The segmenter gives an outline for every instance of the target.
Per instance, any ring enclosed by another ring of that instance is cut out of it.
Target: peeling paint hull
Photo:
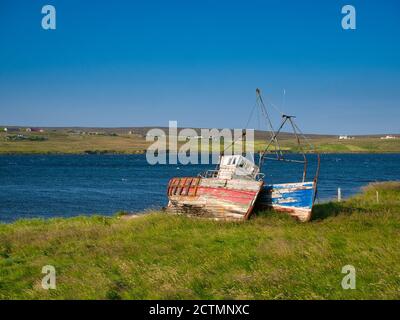
[[[304,222],[309,221],[311,218],[315,194],[316,184],[315,182],[302,182],[298,183],[274,184],[264,186],[257,201],[257,209],[271,208],[278,211],[285,212],[298,219],[299,221]]]
[[[218,220],[245,220],[249,218],[251,214],[258,196],[262,189],[263,185],[263,181],[258,181],[238,179],[197,178],[174,178],[170,180],[168,187],[168,196],[169,200],[166,212],[171,213],[210,218]]]
[[[211,218],[219,220],[247,220],[250,216],[253,210],[272,209],[278,211],[287,213],[302,222],[310,221],[311,217],[315,193],[315,182],[307,182],[264,185],[263,181],[258,181],[238,179],[224,179],[192,177],[187,177],[183,178],[174,178],[170,180],[168,187],[168,195],[169,201],[166,209],[168,213],[181,214],[192,216]]]

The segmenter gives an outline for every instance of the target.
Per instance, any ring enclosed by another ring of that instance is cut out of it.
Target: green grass
[[[320,153],[400,153],[400,139],[387,140],[383,140],[378,137],[360,137],[353,140],[338,140],[337,137],[332,137],[328,138],[313,138],[309,140]],[[291,152],[299,152],[299,149],[295,141],[291,140],[282,140],[280,144],[283,150]],[[255,141],[255,150],[263,150],[265,147],[265,143],[261,141]],[[306,151],[310,149],[303,142],[303,146]]]
[[[98,216],[43,220],[23,220],[10,224],[0,225],[0,299],[251,299],[400,299],[400,183],[387,183],[368,186],[362,194],[341,203],[329,203],[316,206],[314,219],[308,223],[301,224],[284,215],[272,212],[261,213],[245,223],[220,222],[154,213],[131,219]],[[54,265],[57,273],[57,289],[46,291],[41,288],[41,270],[43,265]],[[349,264],[356,268],[356,290],[342,290],[341,280],[345,275],[341,273],[342,267]],[[379,190],[379,203],[376,203],[376,190]]]
[[[62,131],[55,132],[34,133],[21,133],[25,136],[30,137],[34,136],[43,138],[43,141],[35,141],[27,139],[18,141],[11,141],[5,137],[9,136],[4,133],[0,133],[0,154],[72,154],[95,153],[111,153],[132,154],[145,152],[148,144],[145,140],[134,135],[75,135]]]

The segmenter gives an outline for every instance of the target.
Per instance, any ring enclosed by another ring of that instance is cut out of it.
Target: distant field
[[[144,151],[148,144],[144,139],[134,135],[118,135],[114,136],[110,135],[81,135],[62,132],[46,132],[42,133],[20,133],[26,136],[39,136],[47,138],[43,141],[31,141],[27,140],[15,141],[6,141],[5,137],[11,134],[0,133],[0,153],[14,153],[37,154],[59,153],[68,154],[90,153],[94,152],[103,153],[125,153],[129,154],[140,153]],[[12,132],[13,135],[20,134]]]
[[[383,140],[378,137],[360,137],[350,140],[338,140],[338,137],[322,138],[315,137],[310,139],[311,142],[318,151],[322,153],[400,153],[400,138],[389,140]],[[284,140],[280,143],[282,147],[287,150],[293,152],[300,151],[295,141],[289,140]],[[261,141],[256,141],[256,150],[263,150],[266,144]]]
[[[31,154],[43,154],[56,153],[69,154],[92,153],[119,153],[128,154],[143,153],[151,143],[145,140],[146,129],[142,128],[135,130],[139,133],[129,134],[128,130],[124,130],[120,128],[112,129],[97,129],[99,134],[86,134],[76,133],[75,130],[65,128],[63,129],[50,129],[43,132],[27,132],[23,131],[13,132],[0,132],[0,154],[12,154],[16,153]],[[392,140],[383,140],[378,136],[359,136],[354,139],[348,140],[339,140],[337,136],[317,135],[310,135],[309,139],[314,146],[322,153],[400,153],[400,137]],[[291,152],[298,152],[299,149],[295,142],[294,137],[285,133],[280,141],[282,149]],[[262,136],[266,136],[266,133],[256,132],[255,150],[257,151],[265,149],[265,141],[261,140]],[[182,141],[179,145],[183,145]],[[214,151],[219,152],[215,148]]]
[[[314,220],[302,224],[285,215],[272,212],[264,212],[245,222],[221,222],[155,213],[129,219],[101,216],[43,220],[28,220],[7,224],[0,224],[0,299],[400,299],[400,183],[387,183],[371,185],[360,195],[341,203],[332,202],[315,206]],[[56,290],[43,290],[41,286],[42,268],[47,264],[56,268]],[[356,274],[356,289],[344,290],[341,285],[343,277],[342,268],[347,265],[355,266]],[[379,203],[375,202],[377,189],[379,193]]]

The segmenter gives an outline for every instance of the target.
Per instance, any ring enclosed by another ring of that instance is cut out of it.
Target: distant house
[[[68,133],[72,135],[80,135],[81,133],[81,131],[69,130]]]
[[[203,136],[194,136],[192,137],[190,138],[192,139],[203,139]]]
[[[146,137],[144,135],[139,133],[140,132],[135,132],[135,130],[131,130],[127,133],[130,135],[135,135],[141,137]]]
[[[3,132],[18,132],[19,130],[19,128],[6,128],[6,126],[3,130],[5,131]]]
[[[155,135],[149,134],[147,132],[146,137],[146,138],[149,137],[164,137],[167,135],[163,134],[159,135]]]
[[[187,140],[196,140],[203,139],[203,136],[184,136],[180,138],[185,138]]]
[[[394,136],[388,135],[384,137],[379,138],[382,139],[396,139],[396,137]]]
[[[345,135],[341,135],[340,137],[339,135],[339,140],[345,140],[354,139],[354,137],[349,136]]]

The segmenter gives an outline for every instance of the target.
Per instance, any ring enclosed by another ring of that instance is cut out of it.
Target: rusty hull
[[[187,177],[183,178],[172,178],[168,185],[168,194],[169,202],[166,211],[170,213],[210,218],[220,220],[247,220],[250,216],[253,210],[257,197],[263,186],[263,182],[243,179],[225,179],[194,177]]]

